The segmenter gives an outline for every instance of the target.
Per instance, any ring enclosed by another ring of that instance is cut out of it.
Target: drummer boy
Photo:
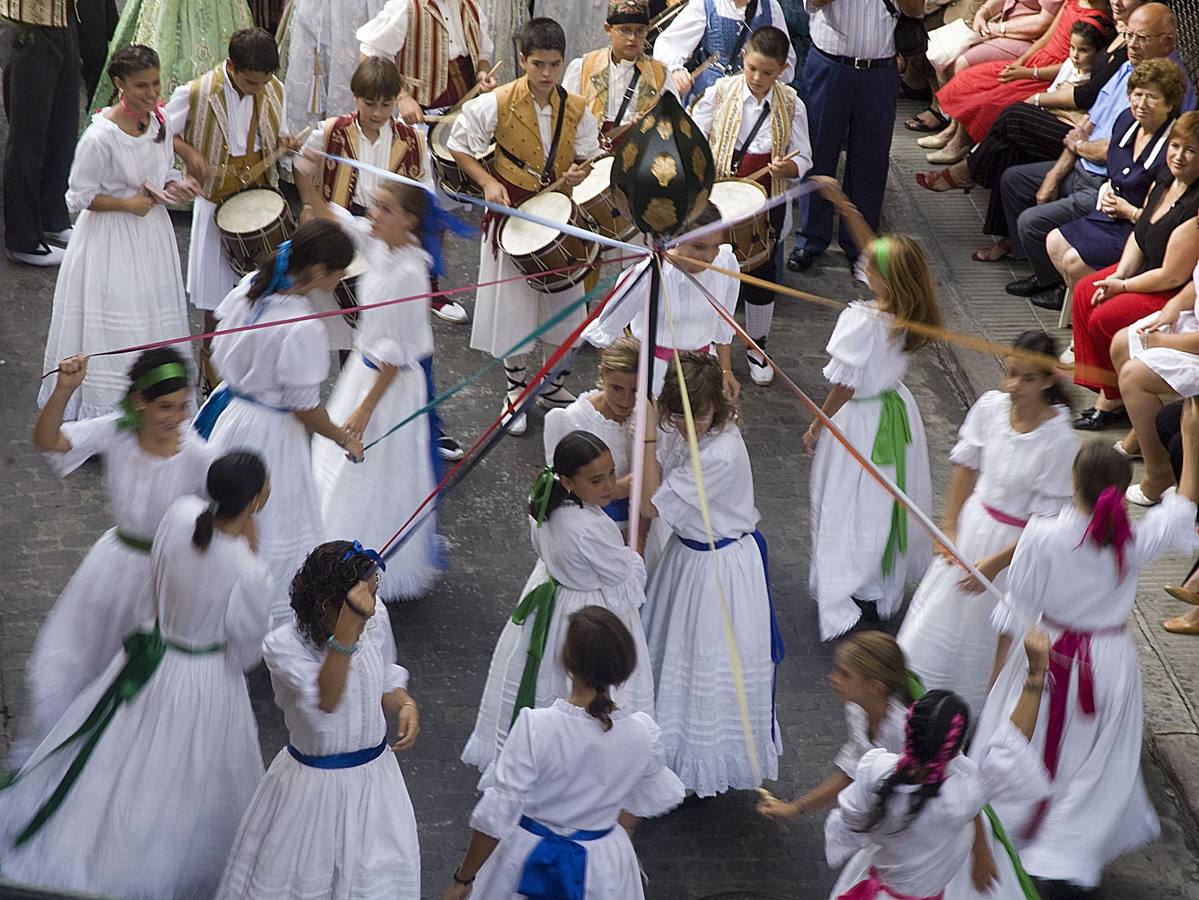
[[[284,104],[283,84],[274,76],[279,67],[278,47],[269,32],[259,28],[237,30],[230,39],[227,58],[209,72],[175,89],[164,111],[175,137],[174,147],[189,171],[201,184],[201,195],[194,202],[186,285],[193,306],[204,311],[206,333],[216,328],[213,312],[227,293],[235,287],[238,279],[222,246],[215,219],[217,206],[231,195],[251,186],[275,185],[278,179],[273,164],[256,173],[253,167],[280,149],[299,149],[299,140],[281,133]],[[211,343],[206,339],[201,350],[202,371],[210,390],[219,380],[210,363]]]
[[[793,89],[779,79],[787,65],[790,43],[787,33],[773,26],[755,28],[744,46],[741,72],[720,79],[701,96],[692,112],[692,119],[709,140],[719,179],[754,177],[771,198],[787,190],[792,180],[803,177],[813,165],[805,107]],[[745,303],[746,329],[751,339],[764,348],[771,326],[774,308],[774,291],[742,282],[740,294]],[[777,282],[782,246],[780,237],[788,233],[789,202],[783,202],[770,210],[771,228],[776,244],[767,261],[747,274],[769,282]],[[758,385],[771,384],[775,371],[754,351],[746,349],[750,378]]]
[[[591,112],[601,122],[600,131],[606,137],[617,129],[617,146],[623,136],[619,129],[628,125],[655,105],[663,89],[675,89],[666,77],[666,67],[645,54],[645,44],[649,31],[650,14],[647,0],[611,0],[604,28],[611,45],[588,53],[571,62],[563,79],[563,85],[569,92],[581,95]]]
[[[581,97],[568,93],[561,85],[566,40],[561,26],[553,19],[540,17],[529,20],[522,29],[518,62],[524,76],[464,103],[447,143],[460,169],[478,185],[489,203],[518,206],[560,178],[570,188],[581,183],[591,169],[587,163],[599,153],[598,124]],[[529,341],[509,352],[520,340],[582,297],[581,284],[553,294],[538,292],[524,280],[478,287],[470,346],[504,360],[507,382],[503,412],[509,414],[527,382],[526,354],[534,348]],[[512,278],[521,273],[501,247],[503,216],[486,215],[477,281],[483,283]],[[581,306],[539,337],[549,349],[564,341],[585,316]],[[564,372],[546,386],[537,401],[544,408],[567,406],[577,398],[563,386]],[[478,161],[496,143],[494,175]],[[512,434],[523,434],[527,425],[522,414],[511,423]]]

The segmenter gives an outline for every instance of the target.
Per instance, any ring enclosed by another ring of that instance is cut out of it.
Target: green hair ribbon
[[[883,278],[889,280],[890,274],[890,248],[889,241],[884,237],[879,237],[871,242],[870,248],[879,271]]]
[[[181,363],[171,362],[158,366],[141,375],[130,387],[125,397],[118,406],[123,412],[117,423],[118,429],[138,429],[141,424],[141,413],[134,405],[131,398],[133,393],[140,393],[155,385],[168,380],[181,379],[186,382],[188,378],[186,367]]]
[[[529,499],[531,504],[535,505],[537,509],[536,522],[538,528],[543,524],[555,481],[555,474],[552,466],[546,466],[538,475],[530,492]]]

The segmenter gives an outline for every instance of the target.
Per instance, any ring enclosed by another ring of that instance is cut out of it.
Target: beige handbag
[[[947,69],[964,52],[982,41],[982,37],[974,31],[965,19],[958,19],[930,32],[928,49],[926,55],[930,64],[940,71]]]

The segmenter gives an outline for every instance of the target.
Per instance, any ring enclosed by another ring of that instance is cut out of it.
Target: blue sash
[[[527,857],[516,892],[532,900],[584,900],[587,852],[579,842],[596,840],[609,834],[614,828],[599,830],[580,830],[566,836],[557,834],[542,824],[526,816],[522,816],[519,825],[541,839]]]
[[[303,765],[319,769],[343,769],[357,767],[372,762],[387,750],[388,745],[386,738],[378,745],[354,751],[320,756],[310,756],[302,753],[289,743],[286,749],[295,760]]]
[[[625,497],[614,500],[602,508],[605,513],[612,519],[618,523],[626,523],[629,518],[629,513],[630,505],[629,498]]]
[[[283,408],[264,403],[229,386],[227,382],[223,382],[218,388],[211,393],[193,420],[192,427],[205,441],[209,439],[219,418],[234,398],[239,399],[278,413],[291,413],[291,409]]]

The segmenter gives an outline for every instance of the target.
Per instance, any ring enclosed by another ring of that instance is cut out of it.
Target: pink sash
[[[674,356],[675,348],[660,345],[656,345],[654,349],[654,355],[657,359],[669,362],[673,360]],[[680,350],[680,352],[693,352],[707,354],[711,351],[711,344],[704,347],[695,349],[694,351]]]
[[[836,900],[874,900],[880,896],[897,900],[943,900],[943,891],[930,897],[917,897],[913,895],[903,894],[895,891],[883,883],[876,869],[872,867],[869,878],[860,882],[848,891],[841,894]]]
[[[991,518],[1005,525],[1022,528],[1028,524],[1028,520],[1015,518],[984,503],[982,503],[983,508]]]

